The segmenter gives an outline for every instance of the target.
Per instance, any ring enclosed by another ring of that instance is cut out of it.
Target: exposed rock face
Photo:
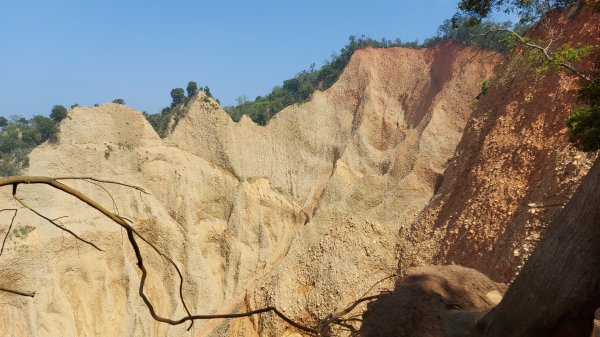
[[[107,104],[97,108],[74,108],[62,125],[58,144],[44,144],[31,152],[29,175],[88,176],[125,182],[146,188],[149,196],[121,186],[108,186],[119,213],[135,221],[135,227],[183,267],[186,280],[183,292],[193,313],[222,313],[274,304],[294,319],[310,324],[354,300],[376,282],[397,270],[395,251],[400,227],[411,223],[428,202],[459,141],[482,82],[489,77],[498,58],[494,54],[471,51],[454,44],[443,44],[432,49],[414,50],[400,48],[359,50],[335,85],[326,91],[315,93],[309,102],[284,109],[264,128],[244,119],[235,124],[214,101],[199,94],[189,104],[188,111],[165,140],[159,138],[141,114],[121,105]],[[67,196],[42,188],[22,186],[21,198],[51,218],[69,215],[61,220],[64,225],[98,244],[105,252],[93,250],[23,210],[14,226],[35,226],[35,230],[10,240],[0,266],[1,282],[22,290],[37,291],[33,300],[0,293],[0,327],[14,336],[181,336],[188,326],[173,327],[153,321],[137,294],[138,275],[134,255],[116,226]],[[177,298],[177,275],[161,258],[143,246],[150,275],[146,290],[161,316],[179,317],[185,313]],[[250,319],[197,322],[191,330],[194,336],[245,335],[288,335],[287,326],[267,315]],[[68,182],[108,206],[114,202],[104,189],[86,182]],[[7,189],[1,195],[3,204],[13,205]],[[0,214],[0,222],[8,223],[7,214]]]
[[[567,141],[565,121],[571,110],[579,105],[576,98],[579,84],[575,76],[563,70],[541,73],[522,56],[527,50],[520,50],[499,68],[487,95],[481,99],[470,119],[452,162],[447,169],[439,191],[415,223],[401,230],[399,245],[401,268],[424,264],[459,264],[477,269],[497,281],[507,282],[511,281],[532,252],[548,224],[554,219],[570,198],[595,159],[595,155],[578,152]],[[565,43],[575,47],[600,44],[600,15],[587,8],[575,17],[569,17],[569,10],[552,12],[546,19],[546,23],[535,28],[530,35],[531,40],[549,41],[547,26],[562,34],[552,44],[559,47]],[[578,68],[586,70],[589,64],[579,63]]]

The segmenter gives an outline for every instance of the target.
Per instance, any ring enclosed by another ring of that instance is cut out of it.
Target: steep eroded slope
[[[194,98],[172,134],[161,141],[140,113],[114,103],[95,108],[75,108],[62,124],[58,144],[45,144],[32,151],[29,175],[86,176],[121,181],[140,186],[151,192],[147,196],[121,186],[109,186],[112,196],[98,186],[81,181],[72,184],[111,206],[135,222],[135,226],[182,267],[186,278],[184,294],[193,313],[216,313],[275,304],[293,318],[309,324],[353,300],[378,280],[396,271],[394,250],[400,225],[411,223],[433,195],[434,188],[460,138],[481,83],[490,76],[498,57],[447,43],[428,49],[368,49],[357,51],[337,83],[325,92],[316,92],[309,102],[284,109],[264,128],[245,120],[235,124],[214,101],[200,94]],[[106,252],[99,252],[80,244],[32,215],[19,215],[16,226],[32,225],[37,228],[24,238],[11,237],[1,268],[6,281],[22,289],[36,291],[35,300],[21,299],[2,293],[2,324],[18,320],[11,330],[15,336],[92,335],[115,336],[178,336],[185,333],[186,326],[173,327],[153,321],[137,294],[139,272],[118,228],[72,199],[44,189],[23,187],[22,197],[49,217],[70,216],[61,220],[68,227],[99,244]],[[166,262],[143,246],[150,272],[146,291],[163,316],[181,316],[185,312],[176,298],[177,280]],[[268,315],[253,319],[197,322],[191,331],[194,336],[223,335],[280,335],[286,331],[286,325]],[[3,203],[11,204],[8,190],[2,192]]]

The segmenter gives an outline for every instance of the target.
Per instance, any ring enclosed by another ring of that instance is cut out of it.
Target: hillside
[[[564,71],[537,72],[534,64],[527,63],[524,49],[520,50],[499,68],[488,93],[478,104],[467,124],[463,137],[444,176],[439,191],[413,224],[403,229],[400,236],[410,239],[399,243],[400,260],[403,266],[426,264],[459,264],[477,269],[497,281],[508,282],[512,280],[535,247],[541,235],[571,197],[581,179],[589,170],[596,156],[577,151],[568,141],[566,122],[569,111],[581,104],[576,100],[579,83],[576,77]],[[556,11],[547,18],[549,26],[561,32],[560,39],[553,41],[555,45],[569,44],[574,46],[600,44],[600,15],[587,8],[575,18],[568,18],[568,11]],[[548,32],[541,24],[529,34],[532,39],[549,40]]]
[[[182,266],[185,277],[184,294],[193,313],[216,313],[275,304],[293,318],[308,324],[346,305],[379,280],[396,271],[395,248],[401,228],[413,222],[427,204],[459,142],[482,82],[490,77],[499,58],[493,54],[478,52],[448,42],[429,49],[365,49],[356,52],[337,83],[324,92],[316,92],[309,102],[284,109],[263,128],[244,118],[237,124],[212,100],[198,93],[171,134],[162,140],[140,113],[122,105],[106,104],[96,108],[74,108],[62,123],[58,142],[37,147],[30,155],[29,175],[62,176],[89,176],[135,184],[151,192],[148,196],[121,186],[108,186],[119,213],[134,221],[135,227]],[[154,323],[136,292],[139,276],[132,254],[118,228],[71,199],[39,187],[24,187],[21,197],[51,219],[69,215],[60,222],[106,250],[102,253],[82,245],[31,214],[18,216],[15,228],[36,228],[9,239],[1,269],[6,281],[37,294],[32,301],[2,293],[0,331],[9,331],[11,336],[97,335],[110,336],[180,336],[187,327]],[[180,316],[185,312],[176,299],[177,280],[165,261],[143,247],[150,275],[147,284],[149,296],[163,316]],[[197,322],[191,330],[193,336],[242,335],[287,335],[285,325],[269,316],[251,319]],[[114,202],[102,188],[85,182],[71,184],[111,206]],[[11,204],[9,191],[2,191],[2,201]]]
[[[572,74],[561,71],[538,72],[539,67],[529,62],[525,49],[518,49],[498,67],[487,95],[482,98],[469,119],[452,161],[446,170],[439,188],[429,203],[410,225],[401,228],[398,243],[398,274],[409,276],[398,280],[392,292],[369,304],[360,332],[363,337],[408,336],[589,336],[593,326],[595,336],[600,333],[600,323],[597,309],[597,277],[598,228],[597,185],[600,169],[597,154],[577,151],[567,140],[566,118],[571,110],[581,104],[577,99],[579,83]],[[569,45],[600,44],[600,13],[585,8],[575,17],[567,10],[553,11],[528,36],[533,40],[549,41],[547,26],[562,34],[554,45]],[[511,284],[503,301],[491,301],[486,295],[503,287],[492,281]],[[581,69],[589,69],[590,59],[576,64]],[[460,269],[456,265],[471,267],[489,276],[491,280],[471,269]],[[414,320],[415,316],[427,319]]]

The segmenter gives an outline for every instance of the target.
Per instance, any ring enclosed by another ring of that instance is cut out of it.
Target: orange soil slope
[[[468,123],[462,139],[448,168],[438,192],[416,222],[400,231],[408,240],[399,242],[400,267],[424,264],[459,264],[477,269],[498,281],[506,282],[512,280],[534,248],[544,230],[570,198],[595,157],[576,150],[567,142],[565,120],[572,108],[578,105],[576,97],[579,83],[575,76],[562,70],[540,73],[525,58],[526,50],[519,50],[500,67],[486,96],[479,102]],[[600,14],[585,9],[578,15],[570,18],[567,10],[554,12],[531,32],[530,38],[534,41],[550,39],[548,27],[555,28],[556,38],[552,46],[558,47],[566,43],[576,47],[588,44],[600,44]],[[582,69],[590,65],[583,62],[577,65]]]

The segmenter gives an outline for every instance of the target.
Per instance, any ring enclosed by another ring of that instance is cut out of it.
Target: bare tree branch
[[[13,196],[17,191],[17,186],[21,184],[42,184],[47,185],[70,195],[78,199],[92,208],[98,211],[126,230],[129,241],[136,256],[138,267],[142,273],[138,290],[140,296],[148,308],[152,317],[157,321],[173,325],[178,325],[188,321],[208,319],[216,319],[248,317],[254,315],[268,312],[272,312],[292,326],[300,330],[314,334],[319,334],[318,330],[298,323],[289,318],[276,308],[271,306],[260,309],[248,311],[243,313],[229,314],[195,315],[190,315],[174,320],[162,317],[156,313],[152,304],[146,296],[144,292],[144,286],[147,272],[143,263],[143,257],[135,236],[140,238],[158,252],[160,251],[131,226],[124,218],[112,212],[79,191],[54,179],[49,177],[31,176],[11,176],[0,178],[0,187],[5,186],[12,185],[13,191]],[[180,295],[182,295],[181,286],[180,284]],[[47,220],[52,220],[46,217],[42,217]],[[164,257],[167,255],[159,253]],[[35,214],[42,216],[40,213]],[[118,184],[125,186],[125,184]]]
[[[183,292],[183,285],[184,281],[183,274],[177,265],[170,257],[165,254],[160,250],[153,244],[142,236],[137,236],[154,250],[158,254],[166,260],[173,266],[177,273],[179,278],[179,296],[181,301],[188,316],[192,315],[184,299]],[[133,224],[133,221],[124,217],[120,217],[128,222]],[[190,322],[192,323],[188,328],[188,330],[193,326],[193,321]]]
[[[0,251],[0,256],[2,255],[5,245],[7,239],[9,235],[13,225],[18,212],[18,209],[2,209],[0,212],[7,211],[13,211],[14,213],[10,223],[7,231],[4,237]]]
[[[347,307],[341,311],[331,315],[325,319],[320,322],[319,327],[319,333],[321,334],[325,333],[329,326],[333,323],[339,324],[339,322],[343,322],[345,320],[339,319],[343,316],[349,313],[360,304],[364,302],[371,301],[377,299],[384,294],[389,292],[383,292],[377,295],[367,296],[359,299],[355,301]]]
[[[6,292],[21,296],[32,297],[32,299],[35,295],[35,292],[24,292],[12,289],[11,289],[0,287],[0,291]]]
[[[102,183],[118,185],[134,189],[139,191],[145,194],[149,195],[149,193],[144,189],[138,186],[128,184],[124,183],[107,180],[99,179],[91,177],[55,177],[54,180],[74,180],[93,181],[98,183]]]
[[[100,251],[105,252],[93,243],[87,240],[82,238],[72,231],[40,213],[26,204],[23,200],[19,198],[16,195],[12,195],[14,199],[25,208],[47,221],[56,227],[70,234],[78,240],[87,244]]]
[[[350,332],[354,335],[357,330],[350,322],[361,321],[353,316],[349,318],[342,317],[350,313],[362,303],[374,300],[380,297],[384,292],[375,295],[365,296],[353,302],[343,310],[328,316],[313,327],[301,324],[291,319],[275,307],[271,306],[239,313],[192,315],[189,310],[183,296],[183,274],[175,262],[142,235],[131,225],[132,221],[110,211],[103,206],[79,191],[52,178],[46,177],[24,176],[14,176],[12,177],[0,177],[0,187],[12,185],[14,199],[25,207],[52,224],[73,235],[81,241],[89,244],[100,250],[100,249],[88,241],[82,239],[64,227],[30,207],[16,196],[18,184],[44,184],[70,195],[98,211],[118,225],[126,231],[128,240],[134,252],[141,275],[138,288],[138,292],[153,319],[160,322],[172,325],[178,325],[188,321],[192,322],[196,320],[241,318],[271,312],[291,326],[313,335],[328,336],[331,325],[336,325]],[[148,273],[144,263],[144,259],[136,237],[143,241],[154,251],[170,263],[175,269],[179,277],[179,296],[186,311],[187,315],[177,319],[166,318],[158,314],[144,291],[145,284]],[[377,282],[367,291],[365,295],[382,282],[397,275],[391,275]],[[2,290],[28,296],[32,293],[23,293],[0,288]],[[129,185],[111,182],[101,181],[105,183],[112,183],[128,187]],[[77,178],[66,177],[61,180],[73,180]],[[80,178],[84,180],[89,178]]]

